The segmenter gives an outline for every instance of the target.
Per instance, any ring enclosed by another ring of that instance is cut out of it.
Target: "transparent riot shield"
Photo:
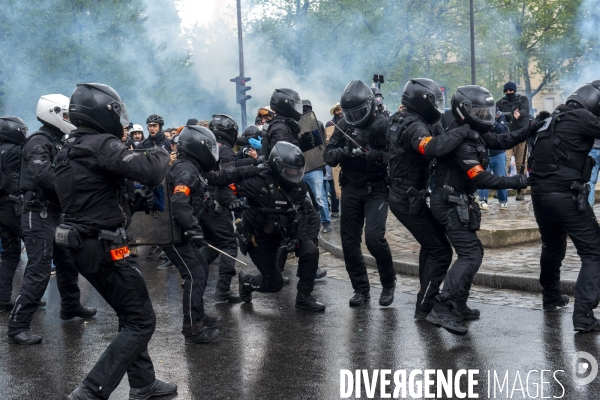
[[[300,132],[299,136],[308,132],[317,135],[321,138],[321,143],[312,149],[308,150],[303,153],[306,161],[305,173],[320,168],[322,168],[325,164],[323,157],[325,149],[325,139],[324,132],[321,131],[315,115],[313,111],[308,111],[302,115],[298,123],[300,127]]]
[[[155,210],[162,209],[164,211],[157,211],[147,212],[142,209],[139,204],[134,205],[134,209],[139,208],[139,211],[133,213],[131,223],[128,228],[127,231],[131,239],[129,243],[130,246],[153,245],[157,245],[162,246],[172,244],[174,240],[174,234],[173,223],[169,198],[165,184],[161,184],[153,189],[155,200]]]

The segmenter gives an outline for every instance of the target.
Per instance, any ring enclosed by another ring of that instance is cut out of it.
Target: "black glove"
[[[241,199],[237,199],[233,201],[227,206],[230,211],[239,212],[249,208],[245,203],[245,201]]]
[[[307,132],[303,134],[302,134],[298,139],[300,150],[305,151],[311,149],[315,147],[315,140],[314,136],[311,132]]]
[[[143,188],[137,189],[135,190],[136,198],[136,199],[143,198],[143,208],[146,210],[150,211],[154,210],[154,195],[152,190],[145,186],[141,187]]]
[[[265,175],[262,173],[260,168],[256,166],[252,165],[248,165],[246,166],[238,167],[237,170],[238,174],[244,179],[253,177],[258,176],[264,177]]]
[[[509,178],[512,180],[511,184],[512,182],[511,188],[516,189],[523,189],[528,187],[529,185],[529,178],[524,174],[519,174]]]
[[[204,238],[202,230],[198,228],[199,229],[191,229],[185,232],[184,235],[192,246],[199,248],[203,246],[204,242]]]
[[[383,155],[385,154],[381,151],[371,149],[365,153],[364,154],[365,158],[370,159],[376,162],[379,161],[383,160]]]
[[[471,129],[470,128],[465,137],[465,139],[474,141],[478,141],[480,138],[480,133],[474,130]]]
[[[334,160],[338,162],[340,162],[350,156],[349,148],[345,147],[340,147],[342,148],[335,148],[331,150],[331,155]]]
[[[285,246],[287,251],[289,252],[293,252],[300,246],[300,242],[299,239],[295,238],[288,240]]]
[[[262,156],[259,156],[255,159],[254,160],[253,165],[256,166],[260,164],[264,164],[265,163],[265,159],[264,155],[260,155]]]

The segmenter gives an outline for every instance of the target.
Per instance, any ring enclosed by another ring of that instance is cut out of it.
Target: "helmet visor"
[[[435,105],[436,109],[440,112],[441,115],[444,115],[445,111],[444,104],[444,97],[442,96],[436,96],[435,99]]]
[[[208,138],[204,140],[203,139],[203,144],[208,148],[215,159],[216,163],[219,159],[219,155],[218,146],[217,142]]]
[[[280,176],[287,181],[297,185],[302,179],[304,174],[305,166],[300,167],[287,165],[282,162],[279,162],[278,165]]]
[[[482,107],[475,107],[471,109],[470,114],[473,119],[486,125],[490,125],[490,126],[494,125],[496,108],[493,104],[492,106]]]
[[[346,110],[342,109],[344,117],[349,123],[354,124],[358,123],[364,120],[370,114],[371,110],[371,102],[367,102],[356,108],[350,110]]]
[[[122,126],[126,126],[129,125],[129,119],[127,109],[125,103],[114,102],[108,105],[108,107],[120,117],[120,122]]]
[[[304,113],[302,103],[301,101],[294,101],[293,104],[294,109],[300,114],[300,115]]]

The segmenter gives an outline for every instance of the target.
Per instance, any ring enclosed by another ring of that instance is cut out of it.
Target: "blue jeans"
[[[333,180],[324,180],[324,188],[326,198],[328,193],[329,194],[331,199],[331,212],[334,213],[339,213],[339,200],[336,195],[335,189],[334,182]]]
[[[506,176],[506,157],[504,152],[497,155],[490,156],[490,161],[487,170],[490,171],[499,176],[502,177]],[[508,189],[503,189],[501,190],[497,190],[498,199],[500,203],[506,203],[508,199]],[[488,198],[488,189],[479,189],[479,199],[487,202]]]
[[[322,169],[318,169],[304,174],[304,180],[308,185],[311,189],[319,208],[322,223],[330,223],[330,218],[329,209],[327,205],[328,204],[325,196],[323,182],[323,174]]]
[[[589,183],[590,187],[590,193],[588,197],[589,204],[593,207],[595,201],[594,197],[595,193],[595,187],[598,177],[600,166],[600,149],[594,148],[590,151],[589,156],[596,160],[596,164],[593,168],[590,181]]]

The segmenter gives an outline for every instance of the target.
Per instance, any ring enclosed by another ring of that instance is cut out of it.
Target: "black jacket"
[[[147,138],[140,142],[136,147],[136,149],[150,149],[159,146],[165,149],[169,154],[171,151],[171,143],[169,139],[165,138],[164,134],[161,129],[158,133],[153,136],[151,135]]]
[[[20,166],[21,154],[21,146],[8,142],[4,143],[0,143],[0,163],[1,167],[0,176],[0,197],[4,197],[10,195],[18,195],[18,178]]]
[[[185,231],[192,229],[201,230],[198,214],[202,207],[205,193],[205,187],[202,179],[200,179],[200,171],[197,165],[189,159],[183,158],[178,158],[169,168],[167,176],[167,187],[168,191],[171,195],[171,211],[174,219],[182,228]]]
[[[136,181],[146,185],[153,186],[160,184],[164,179],[168,170],[169,154],[162,149],[154,149],[147,151],[129,151],[118,138],[110,134],[101,134],[84,128],[72,131],[64,147],[59,153],[56,160],[54,186],[64,213],[64,221],[73,223],[93,234],[95,229],[106,229],[111,230],[121,227],[128,227],[130,220],[129,200],[126,195],[125,179]]]
[[[529,123],[530,105],[527,97],[516,94],[514,99],[509,101],[506,96],[500,99],[496,104],[497,107],[501,112],[506,113],[505,115],[511,131],[517,130],[526,127]],[[513,114],[518,108],[520,112],[520,118],[516,120]]]
[[[387,165],[385,163],[383,157],[387,149],[386,133],[387,127],[387,118],[381,114],[377,114],[372,121],[363,128],[355,128],[346,122],[345,118],[341,119],[338,124],[327,145],[323,156],[326,163],[333,167],[341,164],[342,175],[340,181],[342,185],[349,183],[356,186],[365,186],[373,184],[382,184],[385,178]],[[343,134],[339,129],[342,129],[364,148],[368,149],[368,154],[358,156],[350,155],[340,160],[333,156],[333,149],[347,147],[351,152],[355,147]]]

